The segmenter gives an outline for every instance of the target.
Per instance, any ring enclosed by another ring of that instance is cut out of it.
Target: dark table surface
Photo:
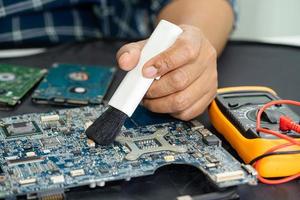
[[[289,99],[300,100],[299,84],[300,64],[300,49],[294,47],[270,45],[254,43],[230,42],[218,62],[219,79],[219,87],[231,86],[254,85],[267,86],[273,88],[283,99]],[[77,188],[67,192],[68,199],[173,199],[182,195],[197,195],[215,191],[207,182],[202,174],[195,168],[188,166],[167,166],[158,170],[154,175],[145,177],[135,178],[128,182],[124,181],[120,181],[109,183],[103,188],[90,189],[86,187]],[[113,42],[91,42],[75,44],[68,44],[50,49],[45,53],[38,55],[20,58],[6,59],[0,60],[0,63],[25,65],[48,68],[55,62],[99,65],[116,65],[115,58],[115,52],[122,44],[122,42]],[[250,186],[244,185],[238,187],[238,192],[241,200],[254,199],[269,199],[276,200],[300,199],[300,181],[294,181],[289,183],[280,185],[273,186],[260,184],[256,186]],[[21,105],[12,111],[0,111],[0,117],[10,116],[18,114],[37,112],[43,112],[61,108],[57,107],[42,105],[35,105],[30,102],[30,93]],[[124,74],[124,72],[118,72],[107,98],[110,96]],[[212,128],[206,113],[200,118],[206,126]],[[234,154],[233,150],[224,142],[225,147],[229,149]],[[295,107],[295,111],[300,114],[300,109]]]

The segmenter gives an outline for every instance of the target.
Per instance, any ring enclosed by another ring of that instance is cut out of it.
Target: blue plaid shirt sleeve
[[[17,45],[31,44],[31,45],[63,43],[73,41],[80,41],[92,38],[107,38],[130,39],[135,39],[147,37],[155,25],[157,13],[172,0],[78,0],[0,0],[0,44],[3,46],[12,44]],[[229,0],[233,7],[236,5],[236,0]]]

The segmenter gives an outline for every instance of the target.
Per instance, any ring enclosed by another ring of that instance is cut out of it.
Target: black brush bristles
[[[126,114],[119,110],[110,106],[91,126],[87,128],[85,132],[88,138],[101,145],[108,145],[112,143],[120,132],[121,129],[125,121],[128,117]]]

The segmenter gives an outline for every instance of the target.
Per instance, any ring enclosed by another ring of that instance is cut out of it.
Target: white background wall
[[[238,0],[239,14],[239,19],[236,30],[233,32],[232,37],[233,40],[253,40],[273,42],[280,43],[285,43],[297,45],[300,45],[300,0]]]

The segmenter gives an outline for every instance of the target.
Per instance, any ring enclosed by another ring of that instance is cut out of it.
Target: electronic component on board
[[[27,178],[29,179],[25,179],[19,180],[19,184],[22,185],[32,184],[36,183],[36,178]]]
[[[34,121],[24,121],[20,122],[16,122],[9,124],[4,124],[0,126],[0,129],[2,129],[6,137],[9,138],[14,137],[29,136],[42,133],[41,132],[41,131],[37,125]]]
[[[78,170],[74,170],[70,171],[71,176],[74,177],[79,176],[83,176],[85,173],[83,169],[76,169]]]
[[[48,122],[59,121],[60,118],[59,115],[55,114],[56,115],[49,115],[41,116],[41,121],[44,122]]]

